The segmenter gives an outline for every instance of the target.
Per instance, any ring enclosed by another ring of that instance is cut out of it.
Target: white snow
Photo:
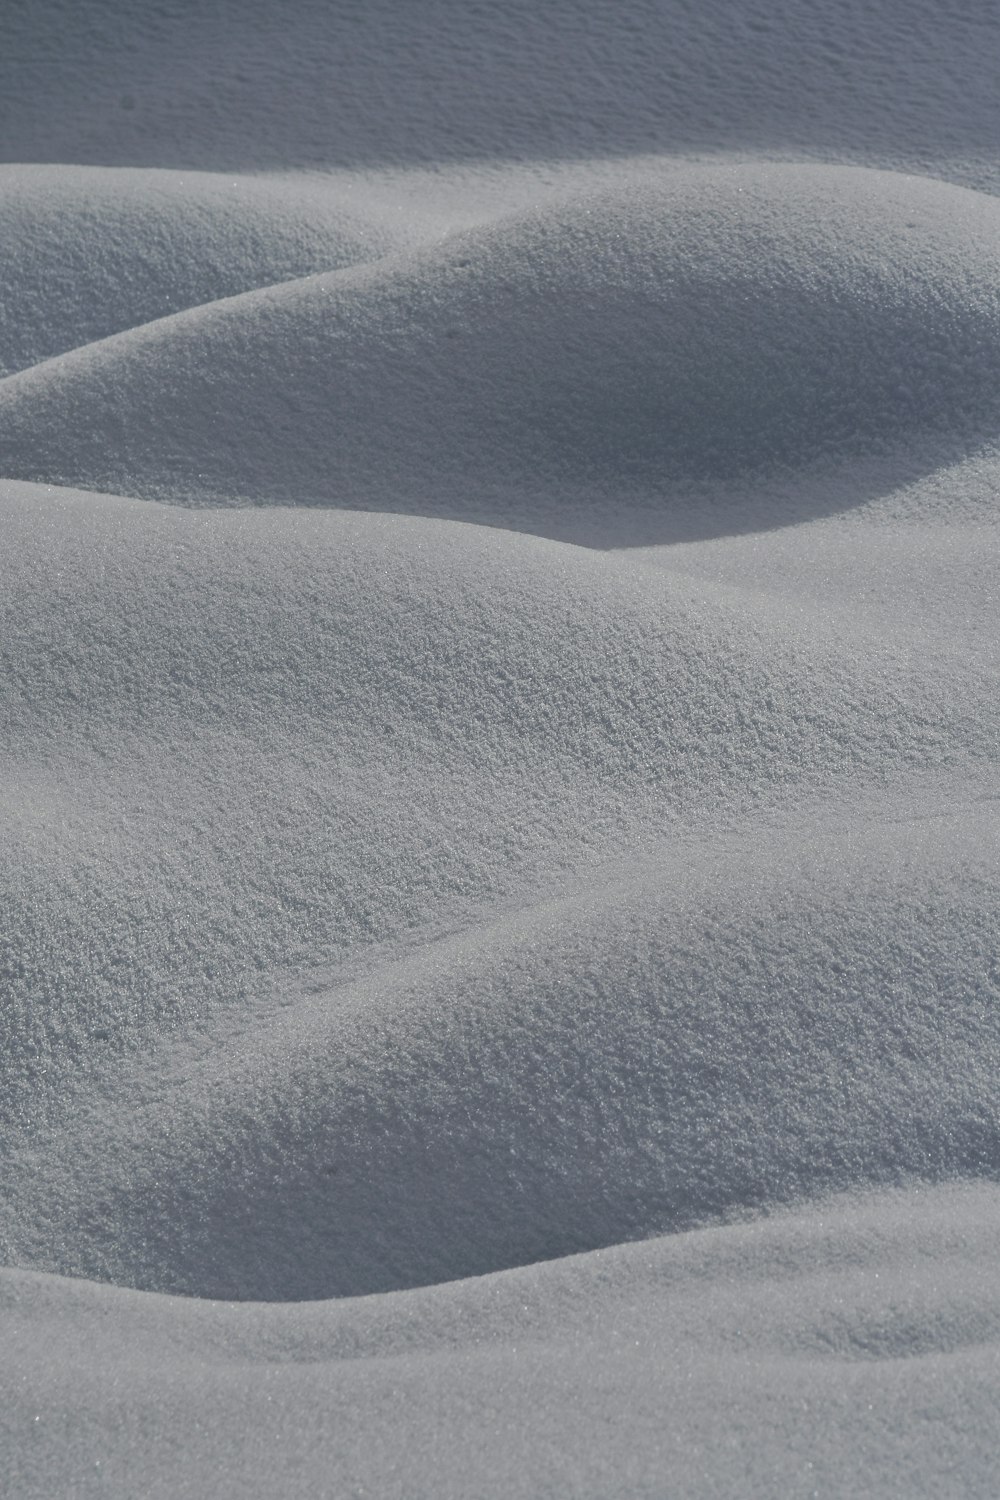
[[[965,7],[719,1],[714,5],[242,4],[142,7],[44,0],[11,19],[0,55],[0,1362],[0,1492],[14,1496],[994,1495],[1000,1488],[1000,871],[997,493],[1000,483],[1000,183],[995,20]]]

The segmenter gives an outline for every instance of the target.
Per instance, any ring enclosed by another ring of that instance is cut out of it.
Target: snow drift
[[[468,519],[585,541],[631,506],[647,512],[648,541],[671,537],[671,489],[850,457],[937,437],[949,449],[997,435],[1000,340],[1000,220],[993,198],[925,180],[839,167],[755,166],[626,172],[621,185],[542,205],[391,259],[262,289],[133,329],[33,367],[0,386],[5,471],[11,476],[182,502],[335,504]]]
[[[527,6],[262,3],[137,7],[42,0],[9,17],[0,58],[0,1426],[0,1489],[13,1495],[748,1496],[997,1494],[1000,895],[997,849],[1000,280],[995,23],[966,6],[745,3]]]

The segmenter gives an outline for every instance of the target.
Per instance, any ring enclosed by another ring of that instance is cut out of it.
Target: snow
[[[110,0],[45,1],[12,18],[0,64],[0,1130],[0,1490],[11,1495],[992,1495],[1000,1484],[994,1413],[1000,1392],[1000,885],[997,845],[1000,283],[995,22],[962,7],[748,4],[560,5],[165,5],[146,15]]]
[[[236,1304],[172,1299],[17,1271],[4,1276],[5,1346],[20,1375],[0,1409],[12,1493],[195,1495],[296,1494],[448,1495],[833,1493],[856,1496],[984,1493],[995,1468],[997,1192],[983,1184],[828,1202],[797,1215],[685,1234],[421,1291],[307,1304]]]
[[[560,189],[523,211],[511,205],[478,227],[354,267],[274,284],[131,328],[25,370],[0,387],[8,475],[185,503],[334,503],[515,526],[585,543],[671,540],[680,527],[730,529],[737,504],[705,503],[705,484],[753,482],[790,466],[840,465],[875,452],[905,473],[917,447],[938,468],[943,451],[989,438],[1000,358],[1000,209],[985,195],[919,178],[830,166],[623,167],[613,187]],[[814,512],[805,485],[797,520]]]
[[[5,375],[126,329],[255,288],[371,259],[396,247],[403,232],[375,202],[361,215],[329,185],[282,177],[236,178],[220,174],[48,165],[0,167],[0,191],[5,210],[0,226],[0,370]]]

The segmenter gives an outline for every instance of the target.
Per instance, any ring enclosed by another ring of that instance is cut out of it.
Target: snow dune
[[[361,215],[329,185],[278,177],[253,178],[194,172],[9,165],[0,167],[0,373],[8,374],[80,346],[181,310],[266,285],[373,259],[394,249],[405,236],[392,230],[393,214],[370,203]]]
[[[620,183],[533,206],[404,255],[265,288],[132,329],[28,369],[0,387],[6,472],[11,476],[189,503],[333,503],[511,525],[584,542],[621,540],[622,508],[637,510],[646,541],[670,540],[677,526],[732,525],[701,493],[706,481],[754,482],[777,469],[836,462],[936,437],[952,447],[997,436],[1000,357],[1000,213],[993,198],[943,184],[846,167],[751,166],[621,170]]]
[[[250,1004],[249,994],[378,946],[484,919],[484,904],[527,905],[631,849],[694,859],[700,828],[801,805],[796,821],[917,774],[922,784],[946,773],[975,788],[988,780],[998,732],[993,653],[942,637],[913,659],[912,633],[749,593],[561,543],[441,521],[311,510],[196,511],[10,483],[1,508],[11,585],[4,599],[5,914],[19,981],[3,1018],[9,1102],[18,1077],[39,1110],[77,1071],[80,1056],[148,1045],[150,1030]],[[942,607],[955,599],[950,575],[942,586]]]
[[[19,1493],[199,1493],[207,1477],[221,1495],[323,1492],[324,1488],[402,1497],[440,1483],[454,1494],[625,1493],[636,1495],[801,1492],[892,1495],[978,1493],[968,1478],[992,1473],[998,1380],[995,1281],[998,1227],[997,1189],[983,1185],[827,1202],[801,1214],[662,1239],[418,1292],[297,1305],[227,1304],[166,1298],[13,1271],[0,1273],[7,1355],[22,1376],[0,1409],[0,1431]],[[74,1433],[71,1445],[51,1432],[55,1414]]]
[[[647,872],[422,949],[340,988],[295,997],[281,1012],[163,1072],[147,1068],[90,1127],[35,1136],[23,1183],[13,1171],[11,1240],[17,1262],[159,1290],[266,1300],[352,1295],[468,1276],[679,1227],[832,1187],[979,1173],[997,1159],[999,1123],[995,1099],[1000,1037],[995,1010],[995,808],[987,803],[915,824],[885,812],[868,827],[749,839],[684,858],[659,858]]]
[[[997,858],[1000,265],[993,24],[955,9],[753,4],[529,7],[165,6],[143,18],[106,0],[63,10],[48,0],[12,20],[0,70],[6,112],[0,200],[0,1489],[13,1495],[987,1495],[997,1492],[1000,881]]]

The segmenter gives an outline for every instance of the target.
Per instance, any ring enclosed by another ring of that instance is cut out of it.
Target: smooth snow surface
[[[1000,849],[997,494],[1000,489],[1000,25],[950,5],[602,4],[122,4],[44,0],[7,21],[0,74],[0,1493],[21,1496],[992,1496],[1000,1491]]]

